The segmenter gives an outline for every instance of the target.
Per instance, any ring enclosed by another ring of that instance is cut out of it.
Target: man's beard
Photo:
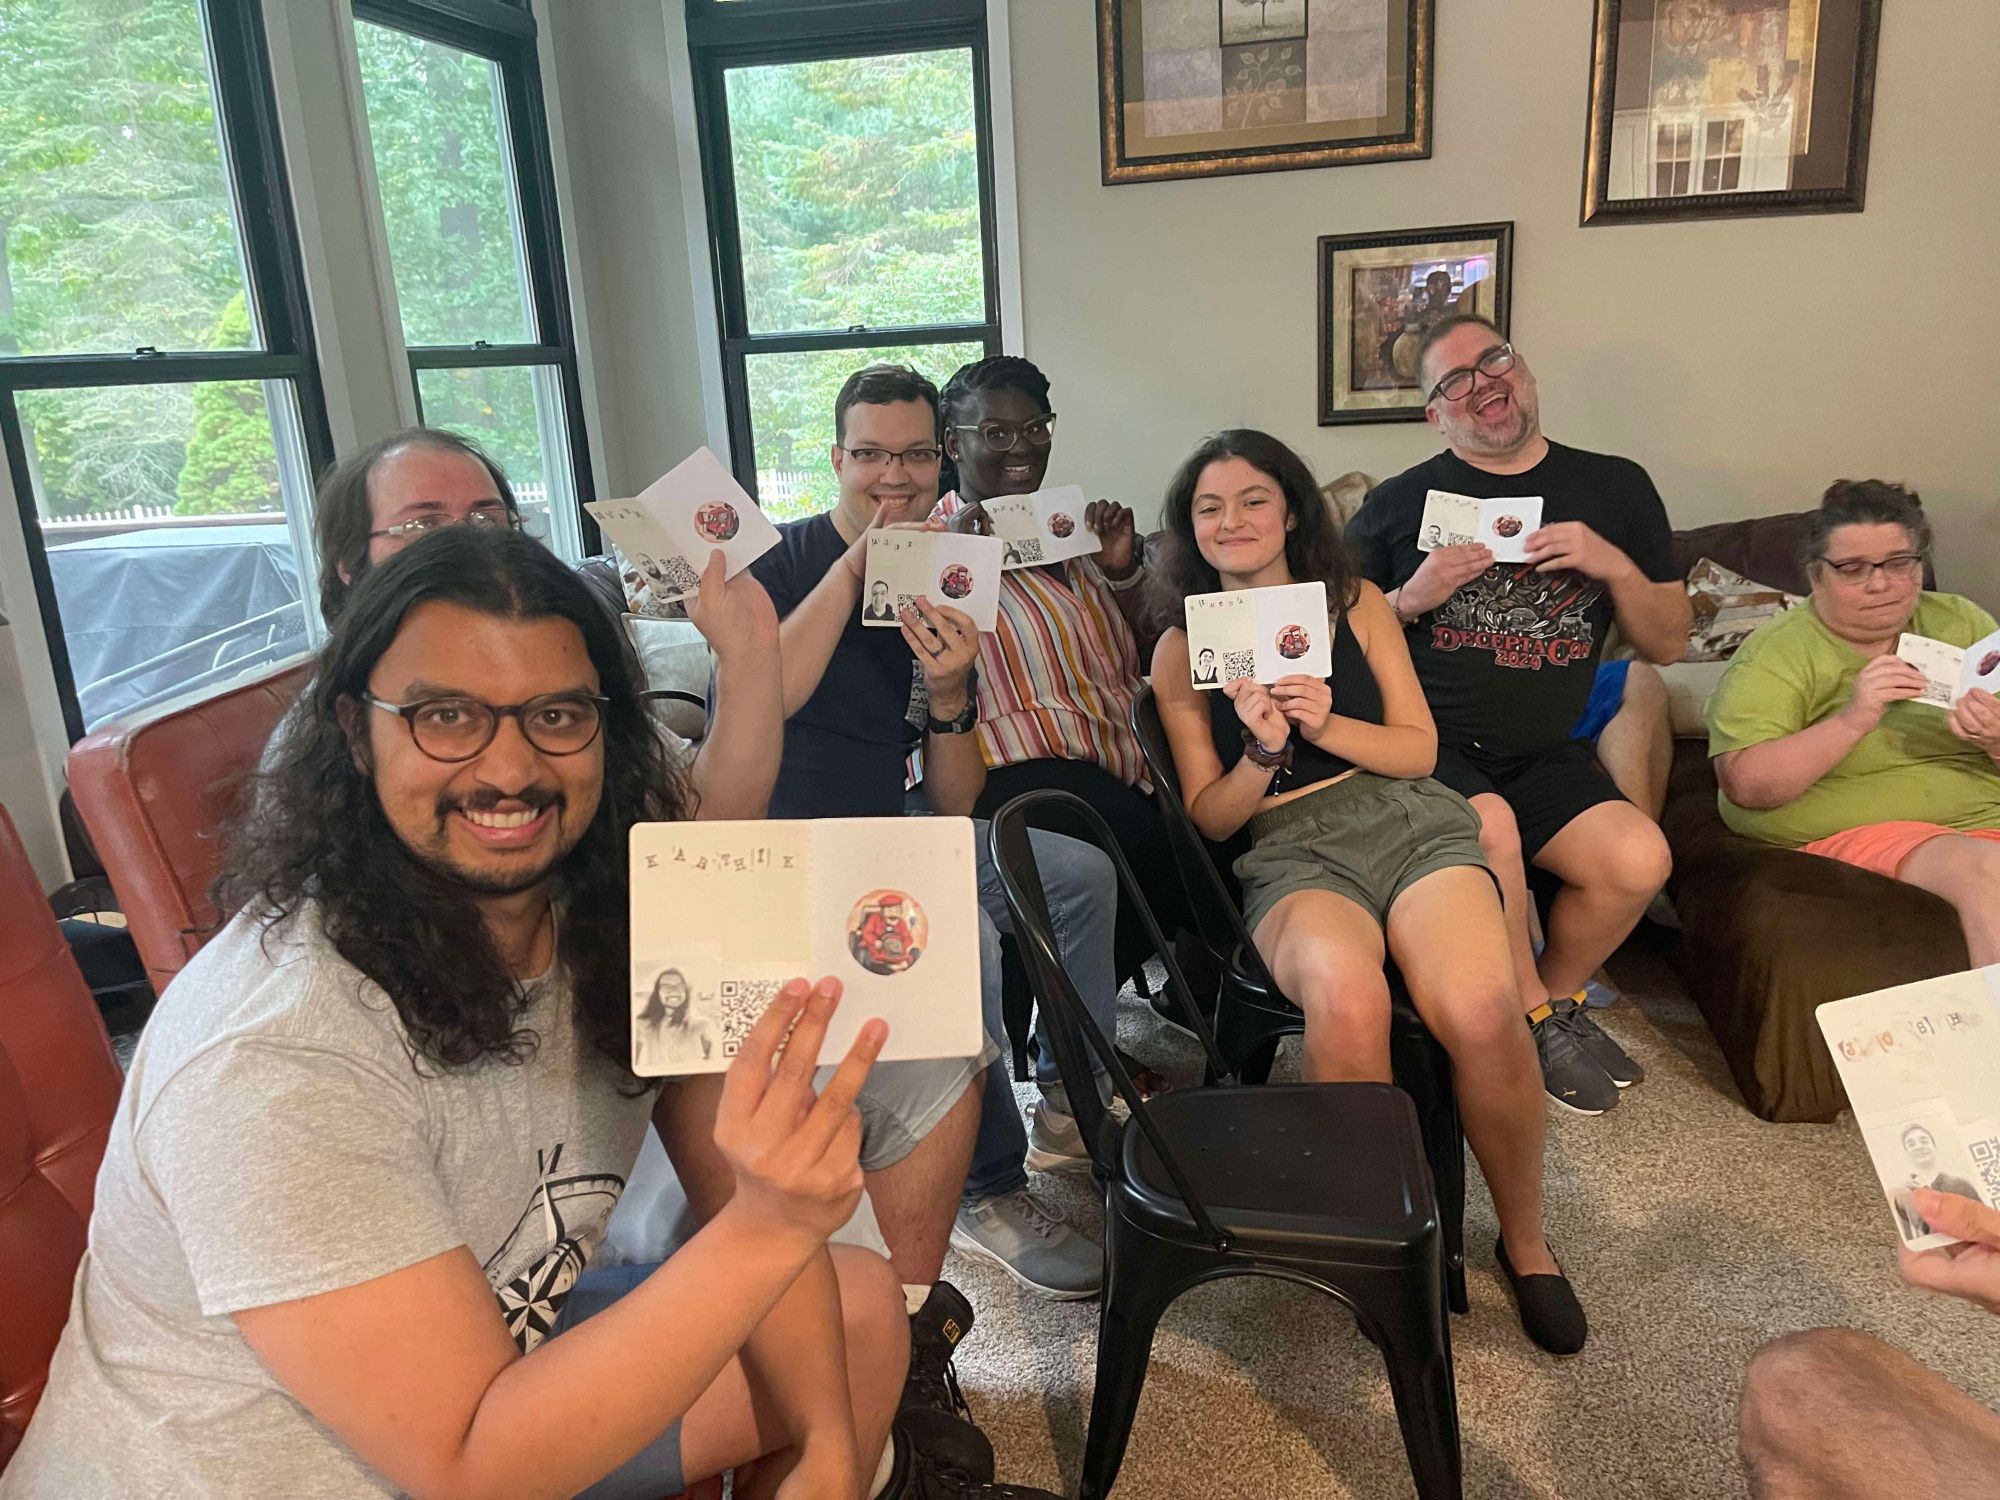
[[[1524,399],[1519,391],[1511,392],[1510,404],[1515,420],[1510,430],[1505,433],[1487,430],[1468,414],[1456,433],[1446,433],[1453,445],[1483,455],[1496,456],[1514,453],[1530,442],[1539,430],[1538,403]]]
[[[487,790],[461,797],[441,796],[437,804],[437,831],[431,848],[410,850],[417,861],[445,881],[475,896],[503,897],[519,894],[544,883],[581,841],[582,834],[560,840],[548,859],[531,869],[507,869],[505,873],[486,873],[466,866],[444,852],[449,849],[449,817],[458,810],[489,811],[501,801],[517,801],[526,804],[536,816],[553,807],[559,832],[567,803],[560,791],[535,789],[508,798]]]

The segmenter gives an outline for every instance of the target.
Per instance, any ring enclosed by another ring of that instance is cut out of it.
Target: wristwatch
[[[975,701],[968,697],[965,708],[953,719],[940,719],[927,710],[926,729],[928,734],[949,735],[970,733],[975,729],[978,721]]]

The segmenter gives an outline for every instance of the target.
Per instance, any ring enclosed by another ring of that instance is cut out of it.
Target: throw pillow
[[[1727,661],[1744,639],[1761,624],[1804,600],[1800,597],[1754,581],[1704,557],[1690,569],[1686,582],[1695,617],[1685,661],[1697,663]]]

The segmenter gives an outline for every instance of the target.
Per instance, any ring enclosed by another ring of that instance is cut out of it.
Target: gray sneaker
[[[1574,999],[1558,999],[1550,1001],[1555,1013],[1552,1019],[1571,1031],[1584,1052],[1603,1069],[1620,1090],[1644,1079],[1643,1067],[1625,1052],[1598,1024],[1588,1010]]]
[[[1103,1259],[1101,1248],[1051,1215],[1024,1188],[961,1205],[954,1224],[950,1244],[963,1252],[998,1265],[1023,1287],[1053,1300],[1082,1300],[1097,1296],[1102,1289]]]
[[[1618,1105],[1619,1089],[1604,1069],[1584,1049],[1576,1034],[1559,1012],[1531,1025],[1548,1095],[1567,1110],[1586,1115],[1599,1115]]]
[[[1030,1170],[1047,1173],[1086,1174],[1092,1170],[1092,1164],[1075,1117],[1059,1111],[1046,1100],[1037,1100],[1029,1112],[1029,1129],[1026,1165]]]

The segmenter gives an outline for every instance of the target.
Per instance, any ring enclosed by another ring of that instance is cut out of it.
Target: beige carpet
[[[1741,1372],[1754,1348],[1776,1334],[1827,1323],[1858,1326],[1896,1343],[1989,1404],[2000,1404],[2000,1328],[1984,1313],[1907,1289],[1896,1275],[1892,1227],[1850,1117],[1832,1126],[1766,1125],[1744,1110],[1709,1032],[1659,954],[1638,950],[1613,962],[1629,1001],[1599,1016],[1649,1073],[1611,1114],[1589,1120],[1550,1107],[1549,1232],[1591,1315],[1592,1339],[1581,1356],[1555,1362],[1526,1342],[1491,1257],[1495,1223],[1483,1185],[1472,1168],[1466,1221],[1471,1312],[1452,1323],[1468,1496],[1611,1500],[1742,1495],[1733,1424]],[[1266,1279],[1238,1278],[1185,1296],[1164,1318],[1117,1494],[1148,1498],[1399,1497],[1414,1494],[1378,1356],[1331,1300]],[[945,1270],[973,1299],[979,1320],[958,1361],[968,1398],[1001,1457],[1001,1477],[1074,1493],[1094,1367],[1095,1304],[1056,1304],[1028,1296],[999,1272],[955,1255]],[[1131,1002],[1121,1017],[1121,1044],[1179,1082],[1195,1077],[1194,1046]],[[1099,1213],[1083,1183],[1041,1178],[1045,1193],[1073,1225],[1094,1231]]]

